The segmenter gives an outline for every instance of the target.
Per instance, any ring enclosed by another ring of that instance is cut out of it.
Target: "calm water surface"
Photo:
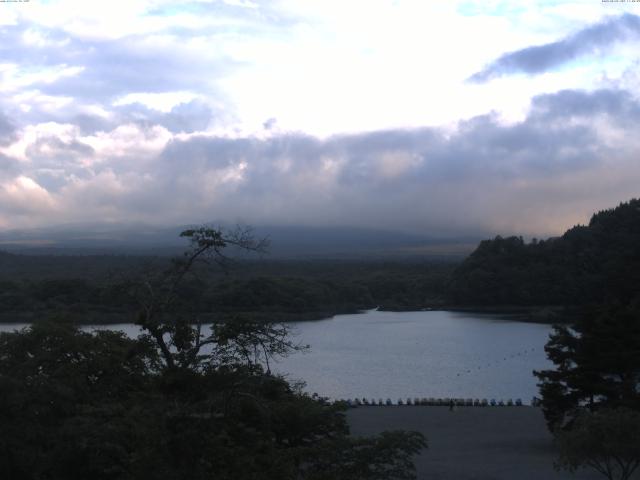
[[[335,398],[365,397],[370,398],[428,397],[521,398],[527,403],[538,393],[532,370],[552,367],[543,350],[551,329],[546,325],[510,321],[503,317],[442,311],[402,312],[385,312],[371,311],[363,314],[342,315],[318,322],[301,322],[291,325],[300,342],[312,345],[309,353],[292,356],[279,363],[276,370],[288,374],[290,379],[305,379],[308,391]]]
[[[520,398],[527,403],[538,393],[532,370],[552,367],[545,356],[543,348],[551,331],[548,325],[524,323],[497,316],[442,311],[390,312],[369,311],[361,314],[339,315],[329,319],[312,322],[295,322],[290,325],[296,340],[311,347],[309,352],[285,358],[271,367],[291,380],[304,379],[308,391],[333,398],[350,398],[359,397],[393,399],[413,397]],[[109,327],[123,330],[134,337],[139,329],[130,323]],[[0,331],[8,331],[24,326],[24,324],[0,324]]]

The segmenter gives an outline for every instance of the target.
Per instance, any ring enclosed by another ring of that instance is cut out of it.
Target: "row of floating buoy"
[[[343,402],[352,407],[363,406],[423,406],[438,406],[459,407],[463,406],[472,407],[503,406],[522,406],[524,402],[519,398],[515,399],[502,400],[490,399],[492,400],[483,399],[435,398],[416,398],[401,399],[400,397],[395,403],[388,397],[384,402],[381,398],[377,400],[364,398],[359,398],[343,400],[338,401]]]
[[[537,350],[533,347],[505,356],[501,359],[499,359],[494,362],[490,362],[486,364],[486,366],[479,365],[475,367],[467,369],[456,374],[457,377],[473,373],[479,370],[482,370],[486,368],[491,368],[498,367],[502,363],[512,359],[516,359],[518,357],[523,357]]]

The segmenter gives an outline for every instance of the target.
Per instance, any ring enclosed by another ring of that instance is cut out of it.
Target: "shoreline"
[[[508,316],[512,320],[528,323],[552,324],[557,323],[563,323],[561,319],[571,307],[557,306],[522,306],[506,305],[484,306],[436,305],[422,307],[402,308],[388,308],[383,305],[377,307],[358,309],[352,307],[340,309],[321,311],[295,312],[255,312],[251,311],[241,312],[199,313],[203,323],[212,323],[236,316],[248,318],[257,321],[270,321],[278,323],[286,323],[327,320],[339,315],[359,314],[374,311],[403,313],[405,312],[442,311],[475,314]],[[67,319],[72,323],[79,325],[111,325],[123,323],[134,323],[135,314],[128,312],[108,312],[46,311],[40,312],[0,312],[0,324],[29,323],[46,320]]]

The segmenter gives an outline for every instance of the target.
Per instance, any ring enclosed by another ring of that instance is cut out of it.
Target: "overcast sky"
[[[352,225],[439,235],[490,234],[556,235],[574,224],[588,221],[590,213],[640,195],[640,3],[586,1],[365,1],[239,0],[178,2],[159,0],[116,1],[32,0],[22,3],[0,3],[0,230],[82,222],[141,222],[161,225],[225,221],[259,224]]]

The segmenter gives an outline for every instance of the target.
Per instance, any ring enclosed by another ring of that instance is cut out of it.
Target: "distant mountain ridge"
[[[350,227],[268,226],[257,226],[253,229],[257,238],[267,237],[270,241],[269,257],[278,258],[319,257],[418,256],[447,256],[461,258],[471,252],[479,237],[467,237],[439,238],[401,232]],[[170,255],[178,253],[186,247],[186,241],[179,237],[180,232],[194,225],[161,227],[138,225],[72,225],[25,230],[0,231],[0,249],[12,252],[35,254],[133,254]]]
[[[449,287],[449,294],[454,303],[464,305],[578,305],[604,301],[627,301],[640,298],[640,199],[633,199],[614,208],[595,213],[587,226],[575,226],[567,231],[560,237],[526,243],[519,237],[496,238],[482,241],[471,255],[454,271]]]

